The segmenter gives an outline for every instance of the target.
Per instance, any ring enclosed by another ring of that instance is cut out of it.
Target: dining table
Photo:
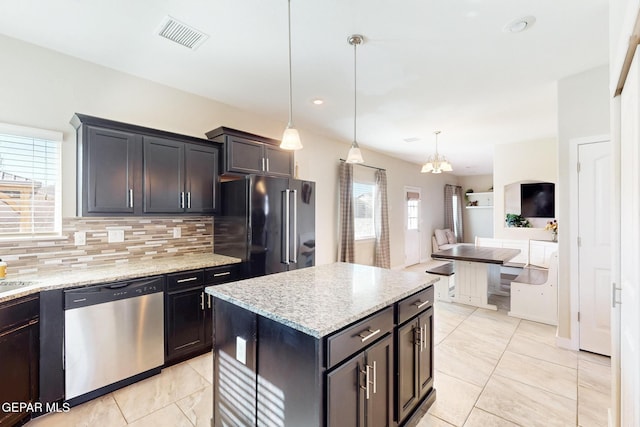
[[[488,302],[489,287],[491,284],[499,286],[500,282],[500,267],[519,254],[520,249],[488,247],[484,247],[468,244],[459,244],[450,249],[434,252],[431,257],[437,260],[449,260],[454,262],[454,271],[455,277],[452,301],[460,303],[497,311],[497,306]]]

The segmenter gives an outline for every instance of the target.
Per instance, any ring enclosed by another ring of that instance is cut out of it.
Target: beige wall
[[[203,138],[206,132],[221,125],[279,139],[285,124],[285,117],[279,122],[237,109],[224,104],[106,68],[6,37],[0,35],[0,51],[2,55],[0,122],[61,131],[64,135],[62,156],[63,172],[63,217],[75,216],[75,132],[68,120],[77,112]],[[367,164],[387,169],[391,236],[391,267],[403,266],[404,250],[403,217],[404,213],[403,186],[421,187],[424,201],[422,221],[423,237],[422,258],[427,259],[430,253],[430,238],[433,228],[443,226],[443,187],[445,182],[456,184],[457,177],[448,174],[436,175],[419,174],[420,166],[395,159],[364,149],[363,153]],[[337,141],[300,129],[305,148],[295,154],[300,177],[316,182],[317,264],[330,263],[336,259],[337,213],[337,167],[339,159],[345,157],[349,146],[348,142]]]
[[[463,211],[464,237],[464,242],[471,243],[475,242],[475,237],[493,237],[493,208],[471,209],[467,209],[464,206]],[[493,187],[493,175],[475,175],[473,176],[463,176],[459,177],[459,185],[461,185],[463,193],[472,188],[476,192],[486,192]]]
[[[521,239],[526,240],[530,239],[551,240],[550,232],[540,228],[506,228],[505,223],[505,186],[511,184],[532,181],[552,182],[556,184],[556,216],[558,216],[558,201],[560,190],[558,184],[558,145],[556,139],[544,139],[504,145],[497,145],[494,150],[494,234],[495,238],[512,239]]]
[[[575,169],[575,165],[570,164],[570,144],[573,139],[578,138],[605,135],[610,133],[609,114],[610,100],[608,86],[609,79],[608,66],[605,65],[564,79],[558,82],[559,166],[559,182],[561,193],[559,208],[559,309],[559,323],[558,336],[564,338],[572,338],[570,311],[570,293],[569,282],[571,257],[577,256],[575,246],[564,238],[562,225],[578,219],[570,217],[571,204],[578,202],[575,195],[567,194],[570,184],[570,171]]]

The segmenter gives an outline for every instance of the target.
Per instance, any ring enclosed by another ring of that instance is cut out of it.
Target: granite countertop
[[[61,270],[54,273],[32,274],[21,276],[10,276],[4,280],[0,280],[0,302],[6,301],[45,290],[85,286],[94,284],[105,283],[163,274],[240,263],[241,259],[215,254],[191,254],[164,259],[158,259],[146,261],[137,261],[120,263],[114,266],[94,268],[70,269]]]
[[[227,301],[263,316],[281,323],[317,338],[323,337],[423,289],[438,281],[439,277],[420,273],[399,271],[346,263],[337,263],[307,268],[219,285],[206,288],[206,292],[217,298]]]

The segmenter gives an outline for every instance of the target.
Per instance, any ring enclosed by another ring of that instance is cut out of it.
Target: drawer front
[[[408,320],[417,314],[422,312],[433,306],[434,296],[434,288],[433,285],[419,292],[404,299],[397,303],[398,311],[398,319],[397,323],[401,324]]]
[[[205,285],[211,285],[220,284],[229,282],[239,280],[240,276],[240,271],[239,264],[235,265],[228,265],[216,267],[209,268],[205,269]]]
[[[39,294],[34,294],[29,296],[15,299],[0,304],[0,333],[7,330],[11,329],[16,325],[28,323],[30,321],[39,317]]]
[[[327,339],[327,369],[342,361],[349,356],[363,349],[393,329],[393,307],[388,307],[382,311],[367,318]]]
[[[174,290],[191,288],[192,287],[202,286],[204,283],[204,270],[195,270],[191,271],[168,274],[167,277],[167,291],[170,292]]]

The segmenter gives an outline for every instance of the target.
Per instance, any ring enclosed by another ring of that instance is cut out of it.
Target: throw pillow
[[[449,244],[453,244],[457,243],[456,240],[454,233],[449,229],[444,229],[445,233],[447,240],[447,241]]]
[[[438,246],[440,246],[448,244],[448,240],[446,235],[445,230],[440,229],[436,229],[434,233],[435,235]]]

